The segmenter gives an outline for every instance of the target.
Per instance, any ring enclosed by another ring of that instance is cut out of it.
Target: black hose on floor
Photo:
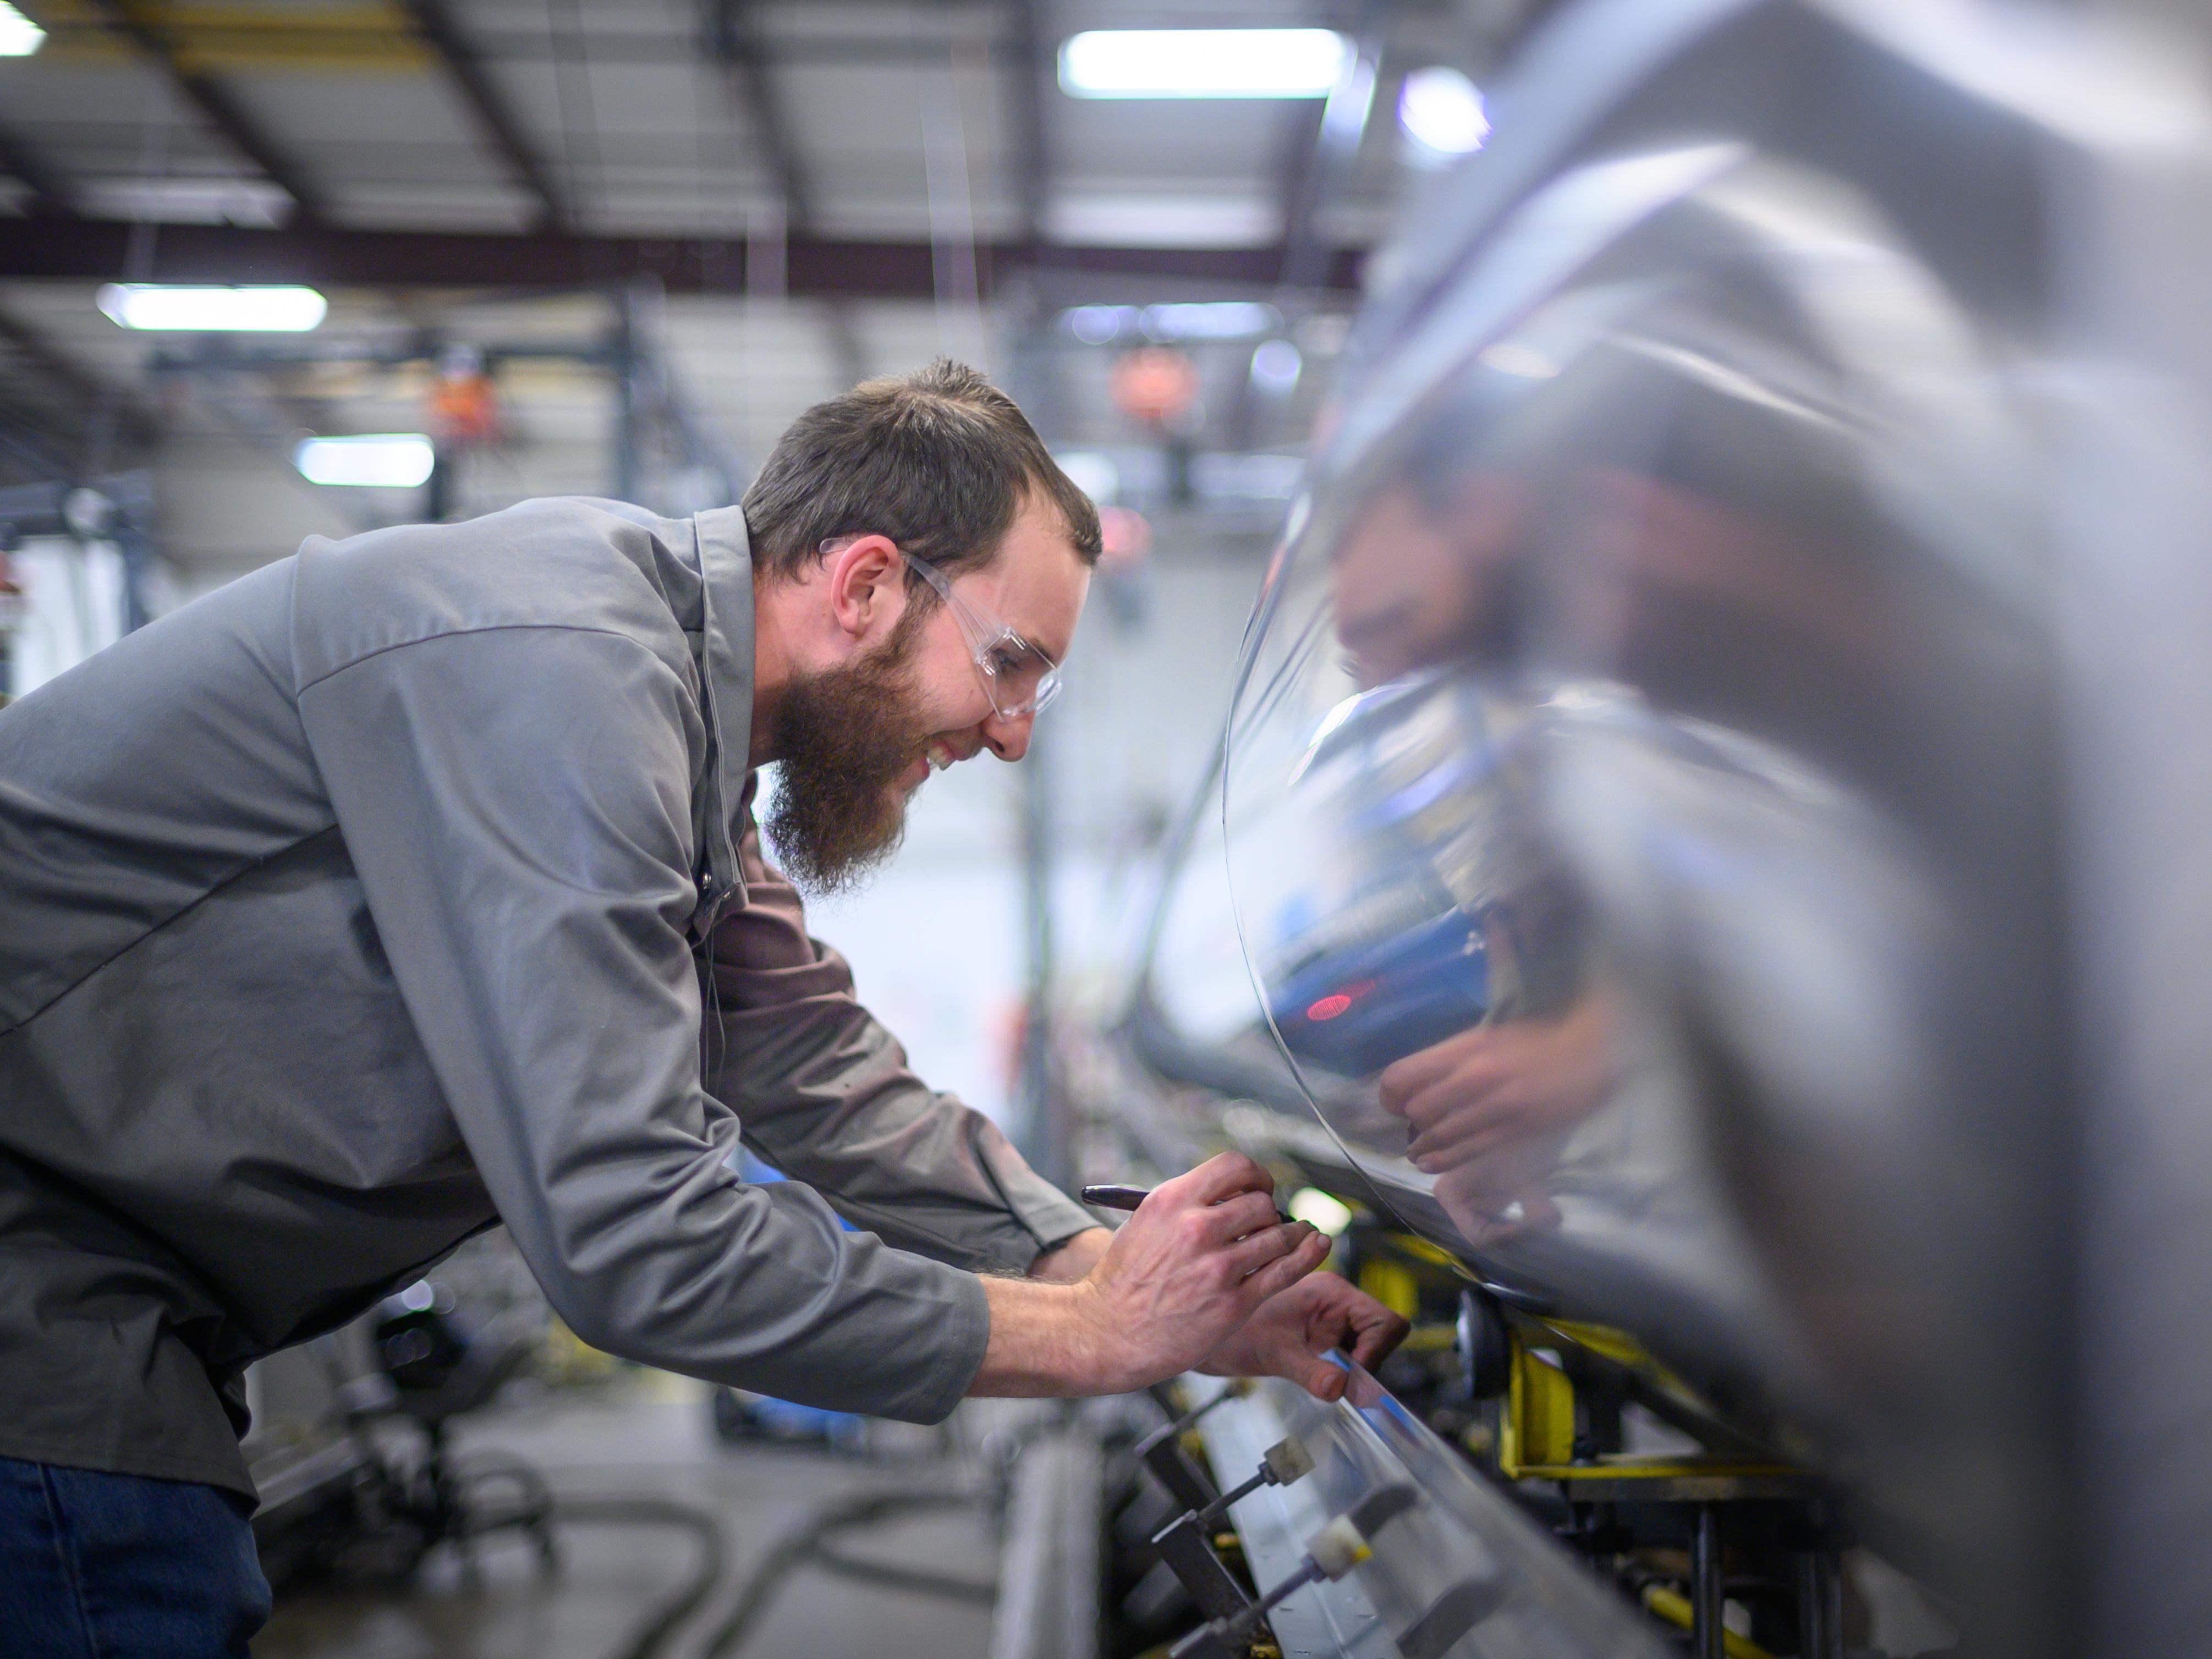
[[[673,1631],[719,1588],[728,1564],[726,1539],[718,1519],[710,1512],[670,1500],[642,1497],[562,1499],[553,1505],[552,1518],[558,1524],[672,1526],[692,1532],[699,1541],[700,1553],[691,1572],[677,1589],[655,1606],[608,1659],[654,1659]]]
[[[831,1502],[775,1542],[748,1576],[731,1607],[699,1650],[700,1659],[726,1659],[741,1644],[804,1559],[818,1555],[823,1541],[836,1532],[880,1521],[909,1510],[970,1505],[981,1500],[976,1493],[964,1492],[909,1490],[862,1493]]]
[[[837,1546],[833,1536],[818,1540],[805,1559],[841,1576],[893,1589],[985,1605],[995,1603],[998,1594],[998,1583],[890,1563],[848,1553]]]

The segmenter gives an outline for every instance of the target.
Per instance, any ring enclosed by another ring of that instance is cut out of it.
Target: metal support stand
[[[1216,1492],[1210,1481],[1182,1449],[1182,1438],[1206,1413],[1243,1392],[1231,1385],[1200,1407],[1179,1415],[1138,1443],[1134,1450],[1182,1511],[1200,1510],[1215,1499]]]
[[[1841,1659],[1844,1652],[1842,1622],[1842,1588],[1838,1558],[1832,1550],[1806,1551],[1798,1557],[1799,1620],[1801,1631],[1800,1652],[1802,1659]]]
[[[1209,1620],[1225,1620],[1239,1615],[1250,1607],[1250,1600],[1214,1550],[1206,1528],[1194,1513],[1185,1513],[1160,1531],[1151,1541],[1159,1558],[1182,1584],[1200,1612]]]
[[[1299,1570],[1255,1601],[1227,1617],[1215,1617],[1176,1643],[1170,1650],[1170,1659],[1238,1659],[1259,1630],[1267,1613],[1297,1591],[1323,1579],[1338,1580],[1374,1553],[1370,1540],[1384,1525],[1415,1505],[1419,1499],[1413,1487],[1400,1485],[1383,1487],[1369,1494],[1348,1513],[1332,1521],[1309,1540],[1307,1555]]]
[[[1692,1650],[1696,1659],[1724,1659],[1724,1595],[1718,1510],[1709,1504],[1698,1506],[1693,1558]]]
[[[1219,1558],[1213,1532],[1231,1505],[1267,1485],[1288,1485],[1311,1471],[1312,1460],[1295,1437],[1287,1437],[1267,1451],[1260,1469],[1246,1482],[1182,1513],[1153,1537],[1152,1545],[1161,1559],[1184,1584],[1200,1609],[1216,1620],[1238,1615],[1249,1608],[1249,1600]]]

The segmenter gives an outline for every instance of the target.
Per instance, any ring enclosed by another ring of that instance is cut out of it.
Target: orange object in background
[[[1114,402],[1124,413],[1148,425],[1164,425],[1187,412],[1196,400],[1200,385],[1197,366],[1185,352],[1167,347],[1145,347],[1129,352],[1118,358],[1112,368],[1110,386]]]
[[[471,345],[453,344],[443,348],[439,359],[436,377],[427,398],[426,420],[430,432],[441,449],[465,448],[495,442],[501,436],[501,422],[496,390],[481,350]]]
[[[1099,510],[1103,546],[1103,562],[1115,567],[1133,567],[1142,562],[1151,549],[1153,533],[1149,521],[1134,509],[1118,506],[1105,506]]]
[[[489,377],[480,370],[441,375],[428,395],[428,422],[434,436],[443,445],[461,447],[487,443],[498,437],[501,423],[495,389]]]

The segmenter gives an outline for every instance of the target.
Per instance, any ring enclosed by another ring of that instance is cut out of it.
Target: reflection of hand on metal
[[[1491,1245],[1520,1234],[1549,1230],[1560,1224],[1560,1212],[1544,1189],[1564,1136],[1549,1136],[1463,1165],[1438,1177],[1433,1196],[1471,1244]]]
[[[1283,1376],[1322,1400],[1334,1401],[1344,1395],[1347,1374],[1321,1356],[1339,1347],[1361,1364],[1372,1368],[1395,1350],[1410,1328],[1406,1319],[1332,1273],[1316,1273],[1269,1299],[1247,1322],[1209,1353],[1198,1369],[1214,1375]]]
[[[1381,1073],[1378,1103],[1408,1124],[1407,1157],[1418,1168],[1437,1177],[1434,1196],[1468,1239],[1480,1244],[1558,1224],[1559,1212],[1546,1192],[1548,1178],[1568,1134],[1609,1097],[1619,1073],[1609,1010],[1601,994],[1591,991],[1564,1015],[1544,1019],[1526,1018],[1474,1027],[1398,1062]]]
[[[1474,1027],[1394,1064],[1380,1074],[1379,1104],[1409,1124],[1408,1159],[1425,1172],[1439,1176],[1541,1136],[1555,1139],[1595,1109],[1611,1092],[1617,1070],[1609,1012],[1602,997],[1593,992],[1558,1018],[1516,1020]]]

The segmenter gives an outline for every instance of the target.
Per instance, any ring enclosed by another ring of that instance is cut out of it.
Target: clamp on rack
[[[1313,1470],[1314,1460],[1296,1437],[1287,1437],[1267,1451],[1258,1471],[1243,1484],[1184,1512],[1156,1534],[1152,1541],[1159,1557],[1183,1583],[1201,1611],[1214,1620],[1238,1616],[1249,1610],[1251,1602],[1221,1559],[1211,1537],[1213,1527],[1234,1504],[1267,1486],[1292,1484]]]
[[[1412,1486],[1397,1483],[1372,1492],[1346,1514],[1333,1519],[1309,1539],[1304,1561],[1299,1569],[1259,1599],[1231,1613],[1213,1618],[1177,1642],[1170,1650],[1170,1659],[1241,1659],[1269,1612],[1295,1592],[1319,1581],[1341,1579],[1360,1563],[1373,1557],[1372,1534],[1416,1504],[1417,1494]]]
[[[1212,1502],[1215,1495],[1212,1484],[1195,1465],[1183,1445],[1184,1437],[1201,1418],[1218,1407],[1251,1391],[1249,1381],[1232,1382],[1208,1401],[1174,1419],[1139,1442],[1134,1449],[1137,1455],[1183,1511],[1195,1510]]]

